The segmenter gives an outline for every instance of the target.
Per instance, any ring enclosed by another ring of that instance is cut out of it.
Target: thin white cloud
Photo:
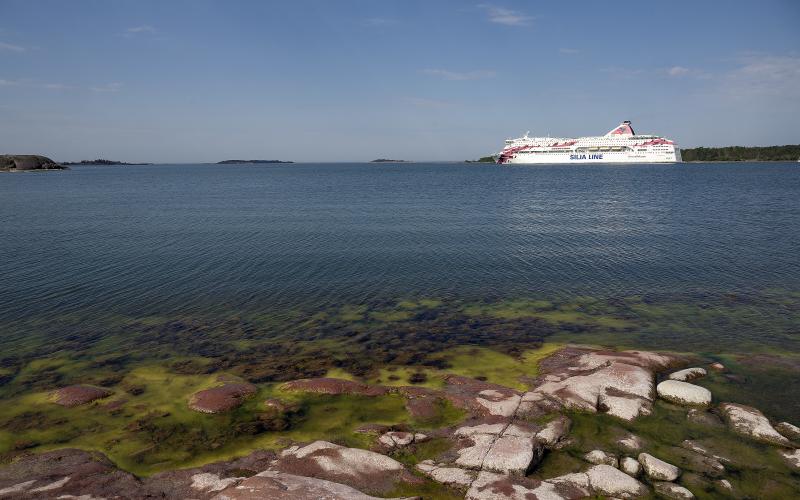
[[[668,75],[672,77],[678,77],[686,75],[691,71],[688,68],[680,66],[673,66],[666,70]]]
[[[446,80],[457,81],[464,81],[491,78],[495,77],[496,73],[493,71],[481,71],[461,72],[457,72],[441,69],[426,69],[421,72],[429,75],[441,77]]]
[[[17,81],[12,80],[0,79],[0,86],[14,86],[19,85],[19,82]]]
[[[414,97],[409,97],[404,100],[408,103],[418,108],[429,109],[443,109],[452,107],[453,103],[446,101],[433,99]]]
[[[721,79],[725,91],[730,95],[738,98],[763,97],[774,97],[785,100],[800,98],[800,57],[794,56],[780,56],[761,54],[747,54],[738,58],[739,66]]]
[[[113,82],[108,84],[89,87],[89,90],[96,92],[118,92],[122,87],[122,83]]]
[[[572,55],[580,53],[580,49],[570,48],[559,48],[559,53],[567,55]]]
[[[506,8],[490,4],[479,4],[478,6],[486,11],[489,21],[493,23],[509,26],[527,26],[534,18],[531,16]]]
[[[70,89],[71,87],[64,84],[58,83],[49,83],[45,84],[42,84],[41,87],[46,89],[53,90],[61,90]]]
[[[127,29],[126,32],[130,34],[147,33],[155,33],[156,31],[154,27],[150,25],[143,25],[139,26],[133,27]]]
[[[2,42],[0,42],[0,51],[21,52],[25,52],[26,50],[24,47],[8,43]]]

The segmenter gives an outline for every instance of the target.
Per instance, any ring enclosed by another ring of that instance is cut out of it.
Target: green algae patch
[[[367,382],[371,384],[376,384],[390,387],[415,385],[416,386],[438,389],[442,388],[444,384],[443,376],[444,372],[435,369],[424,367],[394,366],[383,368],[379,368],[377,376],[368,379]]]
[[[538,362],[561,348],[560,344],[545,344],[541,348],[524,351],[520,357],[515,357],[482,347],[459,347],[445,352],[441,357],[450,365],[443,372],[479,379],[513,388],[520,390],[526,390],[529,386],[522,380],[538,376]]]

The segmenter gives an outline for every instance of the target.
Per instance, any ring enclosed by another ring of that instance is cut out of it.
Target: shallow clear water
[[[115,167],[74,167],[71,171],[1,175],[0,189],[0,323],[36,318],[42,323],[68,315],[90,324],[94,316],[114,314],[130,317],[242,314],[390,300],[412,296],[465,301],[530,297],[567,299],[574,296],[626,297],[653,294],[689,297],[720,293],[745,295],[769,290],[800,291],[800,167],[788,164],[685,164],[681,165],[502,167],[484,164],[305,164],[253,166],[179,165]]]

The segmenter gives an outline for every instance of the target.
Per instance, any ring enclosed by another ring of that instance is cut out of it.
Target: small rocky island
[[[106,166],[141,165],[151,165],[151,163],[131,163],[111,160],[103,159],[96,159],[94,160],[83,160],[79,162],[64,162],[63,165],[76,165],[95,166],[99,165]]]
[[[248,160],[232,159],[218,162],[216,164],[288,164],[295,163],[291,161],[271,160]]]
[[[410,163],[410,161],[406,160],[388,159],[382,158],[377,159],[373,160],[369,163]]]
[[[5,171],[25,171],[48,170],[64,170],[69,168],[54,161],[47,157],[39,155],[0,155],[0,172]]]

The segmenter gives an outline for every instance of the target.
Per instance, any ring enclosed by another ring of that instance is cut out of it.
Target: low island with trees
[[[704,147],[681,149],[681,154],[683,162],[725,162],[748,161],[789,161],[794,162],[800,160],[800,145],[785,145],[781,146],[751,147],[736,146],[720,147]]]
[[[231,159],[217,162],[217,164],[275,164],[280,164],[295,163],[291,161],[271,160],[249,160]]]
[[[79,162],[65,162],[62,164],[67,165],[90,166],[114,166],[137,165],[153,165],[150,163],[131,163],[111,160],[105,159],[99,158],[101,159],[87,160],[83,160]]]

